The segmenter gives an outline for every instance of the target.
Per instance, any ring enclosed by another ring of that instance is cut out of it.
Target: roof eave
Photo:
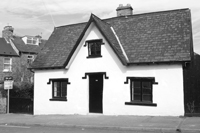
[[[65,69],[65,67],[61,66],[56,66],[54,67],[30,67],[27,69],[34,70],[46,70],[59,69]]]
[[[5,56],[9,57],[7,56],[12,57],[20,57],[20,56],[16,54],[17,55],[12,54],[14,55],[6,54],[0,54],[0,56]]]
[[[127,63],[127,66],[136,65],[147,65],[160,64],[182,64],[186,62],[191,62],[191,60],[183,60],[181,61],[162,61],[148,62],[135,62]]]

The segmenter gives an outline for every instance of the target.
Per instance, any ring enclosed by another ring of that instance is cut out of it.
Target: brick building
[[[41,36],[20,36],[13,35],[14,29],[12,26],[5,26],[2,32],[2,38],[0,38],[0,113],[5,113],[6,111],[6,98],[7,96],[6,92],[3,87],[4,77],[7,76],[12,76],[14,80],[14,85],[19,87],[22,82],[34,83],[33,82],[33,73],[29,70],[27,68],[33,61],[42,47],[43,47],[45,43],[45,39],[44,41]]]

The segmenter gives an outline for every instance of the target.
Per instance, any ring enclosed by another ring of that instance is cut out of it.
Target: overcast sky
[[[134,14],[138,14],[152,12],[168,10],[177,9],[188,8],[191,10],[192,18],[193,36],[194,48],[195,52],[200,53],[200,0],[0,0],[0,29],[3,30],[4,26],[8,25],[13,26],[14,30],[14,34],[22,36],[25,35],[42,35],[43,39],[48,39],[48,38],[52,32],[54,27],[76,23],[84,22],[88,21],[91,14],[92,13],[103,19],[117,16],[116,15],[116,8],[121,4],[131,4],[134,10],[133,11]],[[1,31],[0,34],[1,37]]]

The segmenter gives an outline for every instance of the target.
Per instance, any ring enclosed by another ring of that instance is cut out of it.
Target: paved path
[[[162,130],[169,131],[199,131],[200,133],[200,117],[172,117],[150,116],[116,116],[94,115],[39,115],[33,116],[35,115],[15,114],[0,114],[0,125],[15,125],[26,126],[30,125],[49,126],[71,127],[97,128],[102,128],[106,129],[108,128],[126,130],[135,130],[142,131],[140,130],[153,131],[157,130],[162,131]]]

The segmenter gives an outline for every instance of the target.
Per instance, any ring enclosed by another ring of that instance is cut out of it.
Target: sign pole
[[[7,92],[7,113],[9,113],[9,90],[11,89],[8,89]]]
[[[7,89],[7,113],[9,113],[9,101],[10,99],[9,97],[10,93],[9,95],[10,91],[9,93],[10,89],[13,89],[13,77],[11,76],[6,76],[8,77],[4,77],[4,89]]]

